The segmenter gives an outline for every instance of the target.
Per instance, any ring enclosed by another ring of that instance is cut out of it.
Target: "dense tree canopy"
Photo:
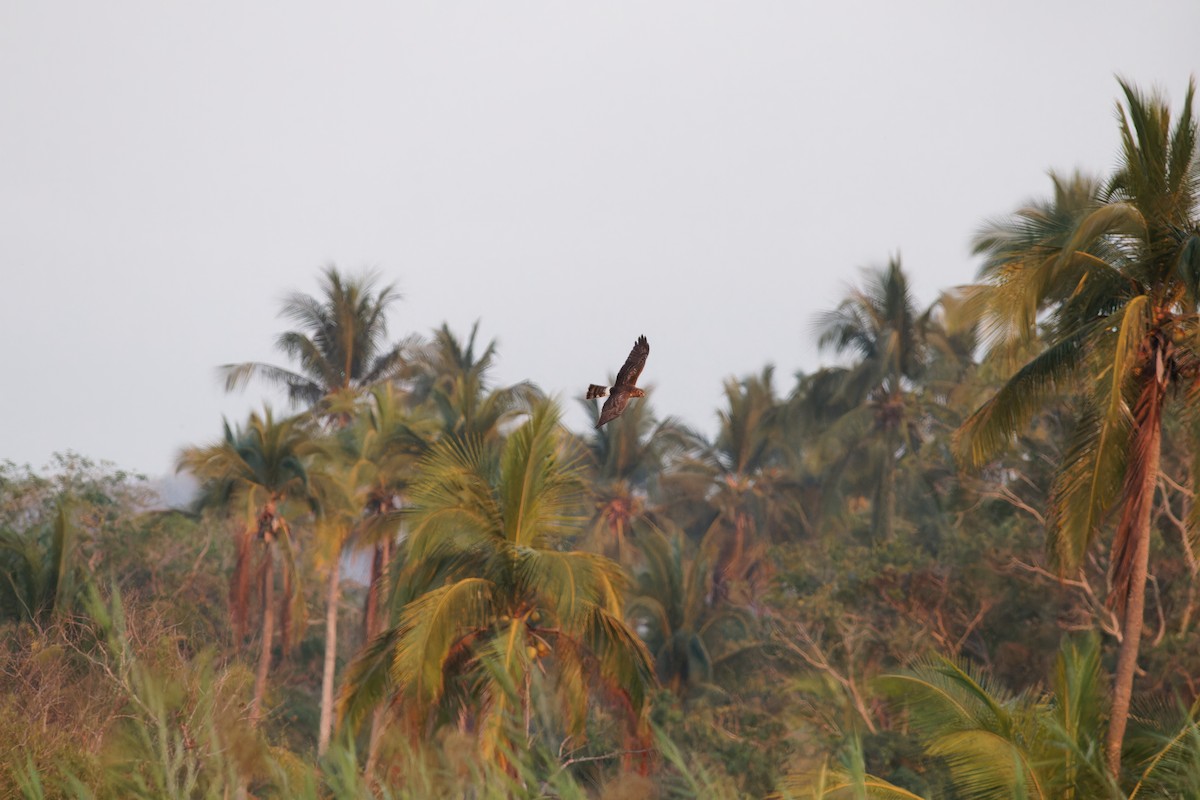
[[[768,364],[726,381],[711,440],[639,398],[611,425],[580,433],[563,426],[561,405],[531,384],[492,385],[497,348],[441,328],[389,342],[387,315],[400,297],[375,276],[322,272],[319,297],[289,295],[279,346],[294,366],[229,365],[222,372],[230,388],[261,377],[303,408],[293,417],[266,409],[179,454],[178,466],[199,482],[194,504],[164,510],[145,479],[67,453],[45,474],[0,461],[0,795],[23,797],[728,798],[1168,798],[1200,796],[1200,671],[1198,531],[1200,346],[1200,175],[1191,87],[1176,114],[1163,98],[1121,83],[1119,164],[1108,177],[1052,174],[1051,195],[985,224],[974,240],[983,264],[976,283],[920,303],[898,257],[862,275],[809,331],[837,362],[787,382]]]

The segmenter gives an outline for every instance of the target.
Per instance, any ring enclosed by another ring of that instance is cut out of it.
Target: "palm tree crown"
[[[840,354],[849,353],[858,357],[852,365],[824,370],[810,382],[809,400],[832,401],[835,408],[848,409],[830,430],[838,441],[853,438],[856,446],[844,456],[847,460],[856,451],[867,456],[875,475],[872,508],[872,532],[877,538],[890,539],[894,528],[897,460],[919,448],[921,415],[916,391],[932,358],[931,340],[937,328],[931,310],[919,312],[909,289],[908,280],[897,257],[884,268],[865,271],[862,288],[854,287],[836,309],[821,315],[816,323],[819,345]]]
[[[223,439],[213,444],[184,450],[178,458],[178,469],[188,471],[201,481],[200,509],[211,508],[235,517],[241,514],[237,561],[230,591],[231,610],[238,643],[244,637],[250,601],[250,584],[253,576],[262,601],[261,650],[250,716],[256,722],[262,708],[275,626],[274,563],[278,551],[283,567],[282,629],[285,651],[292,636],[294,624],[305,622],[297,607],[302,601],[294,556],[291,519],[297,512],[311,510],[313,502],[306,459],[314,447],[309,432],[298,417],[276,420],[269,407],[262,415],[252,413],[246,428],[231,428],[226,422]],[[252,544],[259,541],[262,552],[258,565],[252,564]]]
[[[392,647],[391,653],[366,653],[366,658],[390,657],[392,682],[416,707],[445,720],[464,707],[472,707],[470,686],[485,685],[477,711],[485,748],[494,753],[505,737],[506,718],[515,715],[514,701],[528,710],[530,681],[547,668],[557,676],[573,733],[582,732],[589,674],[627,704],[635,719],[640,719],[654,675],[648,651],[622,621],[619,597],[624,575],[615,563],[595,554],[562,549],[583,524],[584,496],[580,460],[570,451],[555,405],[545,401],[534,408],[529,420],[509,436],[499,452],[476,437],[444,439],[433,447],[410,491],[413,510],[404,581],[427,583],[400,612],[398,625],[376,640]],[[352,722],[367,710],[354,698],[356,680],[371,675],[368,663],[353,666],[343,706]]]
[[[357,390],[395,376],[402,366],[403,346],[388,344],[386,314],[390,306],[401,298],[393,283],[377,289],[378,277],[371,273],[348,277],[331,265],[323,270],[320,282],[321,298],[295,292],[285,299],[280,315],[299,326],[279,335],[275,345],[299,366],[293,369],[255,362],[223,365],[220,369],[227,391],[238,389],[254,376],[287,390],[289,399],[295,404],[313,406],[334,393]]]
[[[1126,104],[1121,110],[1121,163],[1107,184],[1079,177],[1055,181],[1054,201],[1024,207],[1011,218],[990,224],[975,241],[985,260],[975,295],[985,334],[1002,351],[1045,337],[1045,346],[967,420],[959,434],[960,454],[970,465],[983,466],[1041,406],[1060,393],[1081,390],[1083,408],[1054,487],[1046,546],[1063,571],[1076,570],[1110,511],[1120,510],[1112,546],[1110,602],[1124,618],[1107,752],[1110,769],[1117,771],[1141,631],[1153,502],[1159,469],[1164,405],[1174,389],[1185,391],[1193,408],[1200,385],[1200,219],[1197,215],[1200,184],[1196,153],[1197,124],[1192,114],[1193,85],[1189,86],[1181,116],[1173,126],[1167,103],[1121,82]]]

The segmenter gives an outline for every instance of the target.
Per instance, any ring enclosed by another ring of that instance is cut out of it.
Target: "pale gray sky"
[[[923,303],[975,273],[967,242],[979,223],[1047,190],[1047,169],[1108,171],[1117,152],[1116,74],[1165,91],[1177,108],[1197,60],[1200,2],[724,2],[617,0],[598,2],[0,2],[0,458],[40,466],[66,448],[156,475],[169,469],[180,446],[214,439],[224,415],[238,421],[270,395],[259,387],[228,397],[215,380],[214,366],[231,361],[274,360],[280,298],[290,290],[315,292],[318,267],[377,268],[406,294],[392,319],[394,334],[427,333],[445,320],[464,336],[478,317],[483,337],[500,339],[499,381],[530,379],[564,399],[572,426],[584,424],[572,398],[616,370],[637,335],[647,334],[653,350],[643,378],[656,387],[655,408],[712,432],[723,379],[775,363],[780,393],[791,389],[793,371],[818,365],[810,330],[814,313],[834,305],[859,269],[900,252]]]

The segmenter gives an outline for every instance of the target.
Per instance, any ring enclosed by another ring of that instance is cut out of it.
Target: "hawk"
[[[595,427],[598,429],[618,416],[624,411],[631,397],[645,397],[645,391],[635,385],[649,354],[649,343],[644,335],[637,339],[626,361],[619,371],[614,384],[610,389],[605,386],[590,384],[585,398],[592,399],[608,396]]]

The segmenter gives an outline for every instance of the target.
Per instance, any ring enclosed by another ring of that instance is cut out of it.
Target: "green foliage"
[[[202,482],[194,512],[161,510],[138,477],[67,454],[46,474],[0,464],[0,797],[576,798],[1110,798],[1193,797],[1200,788],[1196,621],[1200,619],[1199,474],[1200,242],[1192,92],[1176,118],[1162,100],[1122,84],[1120,166],[1108,180],[1052,175],[1052,196],[987,225],[976,240],[984,265],[979,284],[918,308],[898,259],[864,277],[818,324],[819,343],[847,361],[803,376],[781,394],[772,367],[727,382],[711,442],[639,402],[610,426],[578,436],[562,428],[558,406],[530,384],[491,385],[497,349],[439,327],[429,339],[387,343],[383,317],[397,298],[392,286],[326,269],[319,298],[291,295],[284,313],[297,327],[278,341],[295,369],[248,363],[224,368],[231,388],[256,375],[279,384],[316,413],[280,420],[267,410],[179,458]]]
[[[557,408],[542,403],[497,453],[480,440],[445,439],[431,450],[410,493],[414,507],[406,557],[411,566],[401,574],[400,581],[414,587],[393,631],[382,634],[391,643],[389,679],[402,696],[423,713],[477,715],[485,752],[499,754],[511,741],[502,724],[514,701],[528,713],[533,699],[528,689],[536,670],[554,672],[557,689],[564,691],[566,730],[573,735],[581,734],[586,717],[586,680],[596,680],[629,705],[635,719],[640,715],[651,676],[648,653],[620,620],[621,575],[615,563],[591,554],[561,549],[582,523],[583,488],[579,462],[559,426]],[[362,688],[376,696],[383,677],[380,669],[360,661],[350,673],[368,682]],[[343,708],[362,708],[352,697],[359,689],[352,682],[345,691]],[[387,650],[371,645],[370,659],[388,658]],[[430,576],[428,565],[439,565]]]
[[[1176,387],[1193,394],[1200,374],[1200,352],[1195,335],[1200,299],[1191,267],[1200,220],[1200,182],[1197,178],[1196,118],[1192,114],[1194,82],[1189,85],[1181,114],[1174,125],[1165,99],[1147,96],[1122,81],[1125,103],[1120,109],[1122,148],[1120,165],[1106,184],[1076,176],[1069,184],[1055,178],[1054,201],[1035,204],[1002,221],[988,225],[975,244],[986,260],[973,299],[994,348],[1004,354],[1044,336],[1045,345],[1004,387],[975,411],[959,430],[960,452],[968,463],[978,467],[996,453],[1052,393],[1068,387],[1082,395],[1082,411],[1052,491],[1047,546],[1063,576],[1077,571],[1111,512],[1117,517],[1111,550],[1112,590],[1108,601],[1121,617],[1122,645],[1114,675],[1114,703],[1106,750],[1110,770],[1117,776],[1141,636],[1152,519],[1161,456],[1164,410]]]
[[[5,579],[0,586],[0,621],[35,622],[44,623],[74,606],[79,596],[84,574],[77,555],[77,530],[67,506],[61,505],[48,529],[22,531],[0,530],[0,574]]]

